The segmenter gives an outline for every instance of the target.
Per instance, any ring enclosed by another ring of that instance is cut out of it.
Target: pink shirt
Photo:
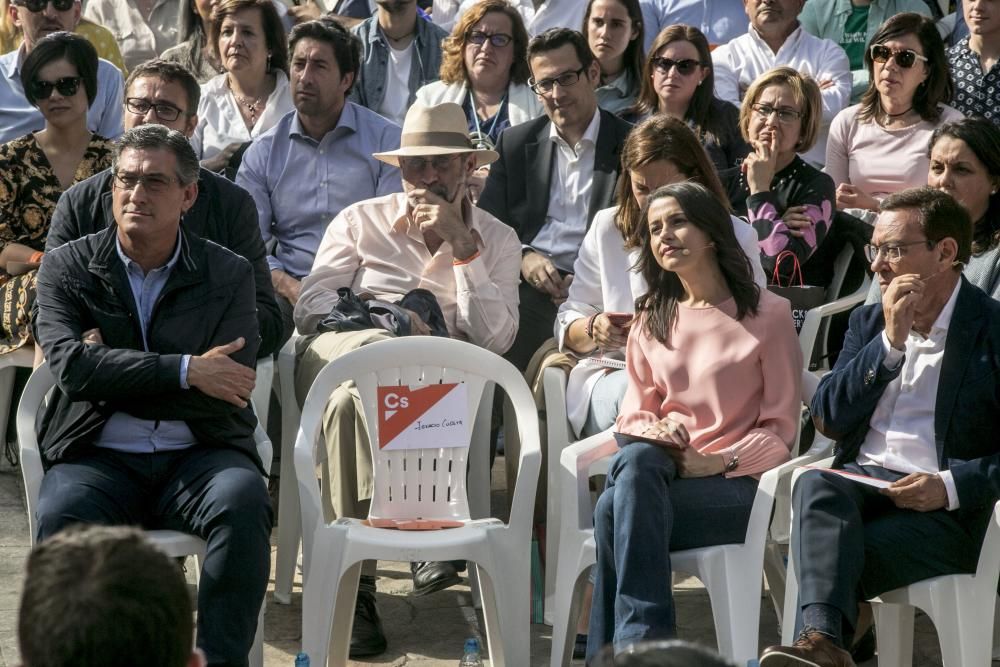
[[[762,289],[757,316],[736,320],[736,304],[732,298],[716,307],[691,309],[680,305],[669,347],[646,334],[644,320],[632,327],[625,352],[629,382],[617,422],[618,432],[640,434],[650,425],[667,415],[683,424],[690,435],[690,444],[700,452],[740,456],[738,468],[726,476],[756,476],[788,460],[796,433],[801,403],[802,359],[788,301]]]

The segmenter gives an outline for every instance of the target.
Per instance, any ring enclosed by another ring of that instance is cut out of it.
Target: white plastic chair
[[[25,490],[31,545],[35,546],[37,531],[36,509],[44,471],[36,433],[36,418],[54,385],[54,378],[47,362],[36,368],[28,381],[22,394],[16,415],[21,467]],[[207,544],[196,536],[173,530],[148,530],[144,533],[154,545],[168,556],[175,558],[190,556],[195,557],[195,572],[196,582],[200,579],[201,563]],[[249,655],[250,667],[263,667],[263,622],[264,606],[262,603],[253,645]],[[258,423],[254,437],[265,471],[270,471],[272,447],[262,427]]]
[[[992,655],[998,578],[1000,574],[1000,501],[994,507],[975,573],[939,576],[918,582],[883,594],[871,600],[875,619],[879,667],[907,667],[912,664],[914,608],[921,608],[936,626],[944,667],[989,667]],[[789,552],[786,582],[782,644],[789,645],[793,642],[798,593],[793,554]],[[832,465],[833,459],[829,458],[816,465]],[[803,471],[797,471],[793,476],[793,485]]]
[[[7,429],[12,403],[14,382],[17,368],[29,368],[33,366],[35,349],[33,345],[25,345],[9,353],[0,355],[0,437],[6,438]]]
[[[710,597],[720,654],[740,665],[758,657],[758,631],[765,546],[778,481],[796,468],[812,461],[811,457],[803,455],[777,467],[762,475],[755,497],[744,543],[715,546],[671,552],[670,557],[674,571],[694,575],[704,583]],[[561,507],[559,547],[557,563],[551,663],[552,667],[569,665],[574,635],[571,631],[582,596],[581,584],[589,567],[597,562],[588,476],[607,470],[607,462],[619,450],[610,430],[575,443],[564,450],[560,457],[558,489]],[[803,382],[803,402],[810,400],[815,383]]]
[[[274,599],[281,604],[290,604],[302,528],[299,497],[295,484],[294,448],[301,417],[301,412],[295,391],[296,343],[299,335],[296,331],[279,353],[277,365],[277,380],[279,389],[282,421],[281,438],[281,461],[280,476],[279,487],[277,546]],[[490,490],[489,467],[469,471],[475,482],[469,486],[473,489],[469,499],[473,518],[481,518],[489,516]],[[490,409],[483,410],[492,406],[493,387],[491,383],[484,392],[474,431],[474,439],[488,442],[490,435]]]
[[[532,510],[541,459],[536,412],[532,396],[521,374],[504,359],[473,345],[455,340],[420,336],[387,340],[361,347],[329,363],[315,378],[305,402],[294,454],[303,525],[304,558],[303,649],[315,665],[346,665],[360,568],[363,560],[426,561],[465,559],[478,571],[491,664],[520,667],[529,664],[530,544]],[[514,406],[521,445],[519,472],[513,492],[509,524],[496,519],[473,519],[467,498],[466,469],[489,468],[488,439],[472,437],[472,446],[426,450],[381,450],[373,444],[374,489],[370,517],[393,519],[448,519],[462,522],[462,527],[431,531],[400,531],[370,527],[360,520],[343,518],[326,525],[323,518],[312,450],[320,433],[323,410],[333,389],[351,378],[356,382],[372,443],[378,442],[376,399],[378,386],[435,384],[441,382],[465,382],[470,415],[490,409],[481,399],[485,385],[492,381],[504,389]]]
[[[274,360],[270,357],[257,359],[256,370],[256,381],[251,398],[254,406],[254,410],[260,424],[266,432],[267,428],[271,393],[275,372]]]

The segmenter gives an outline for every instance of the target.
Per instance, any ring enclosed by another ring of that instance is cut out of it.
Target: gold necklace
[[[230,77],[226,76],[226,84],[236,100],[242,105],[246,107],[250,114],[250,124],[254,125],[256,121],[258,108],[262,109],[266,103],[267,95],[257,98],[249,99],[242,96],[235,92],[231,85]]]

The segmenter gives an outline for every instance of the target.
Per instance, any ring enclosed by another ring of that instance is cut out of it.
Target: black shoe
[[[586,653],[588,638],[588,634],[581,634],[577,633],[572,653],[572,660],[581,660],[586,657]]]
[[[871,660],[875,655],[876,647],[876,640],[874,626],[874,622],[863,636],[854,643],[850,650],[852,659],[858,664]]]
[[[374,594],[360,590],[357,595],[350,645],[349,657],[353,659],[381,654],[386,650],[386,640],[379,615],[376,607]]]
[[[460,582],[461,578],[458,574],[456,565],[454,561],[437,561],[435,562],[419,562],[411,563],[411,569],[413,580],[413,595],[422,596],[445,589]]]

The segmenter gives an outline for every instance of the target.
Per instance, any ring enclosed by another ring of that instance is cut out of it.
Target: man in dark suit
[[[800,631],[793,647],[769,647],[761,658],[762,667],[800,666],[854,666],[847,645],[856,630],[859,601],[934,576],[975,571],[988,519],[1000,494],[1000,451],[995,434],[1000,430],[1000,304],[961,277],[961,267],[970,257],[972,225],[966,211],[946,194],[926,187],[896,194],[883,201],[868,253],[882,290],[882,301],[854,311],[844,347],[833,371],[822,380],[811,405],[817,429],[838,441],[833,468],[892,482],[888,489],[877,489],[826,471],[809,471],[800,478],[793,492],[795,527],[792,546],[799,585]]]
[[[552,335],[558,304],[565,300],[572,277],[573,264],[582,240],[596,212],[612,205],[618,174],[620,148],[632,125],[599,108],[594,90],[600,79],[600,69],[582,34],[573,30],[555,27],[532,39],[527,53],[532,73],[530,84],[545,108],[546,116],[505,130],[498,143],[499,160],[493,164],[477,205],[515,229],[523,246],[519,307],[520,324],[516,339],[505,357],[523,371],[539,346]]]
[[[248,260],[254,269],[257,313],[261,339],[258,355],[265,358],[278,350],[287,338],[283,331],[282,317],[275,299],[263,241],[260,234],[256,207],[249,193],[225,178],[205,169],[199,171],[197,199],[184,216],[183,225],[187,231],[223,246]],[[183,133],[190,138],[197,124],[197,112],[200,87],[192,74],[177,63],[154,59],[139,66],[131,73],[125,87],[125,130],[149,123],[160,124]],[[46,241],[46,251],[50,251],[68,242],[102,230],[114,223],[112,212],[112,173],[110,168],[72,187],[59,198]]]

